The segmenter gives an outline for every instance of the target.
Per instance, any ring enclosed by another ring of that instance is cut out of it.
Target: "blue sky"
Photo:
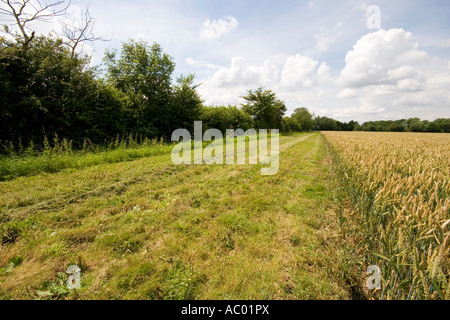
[[[85,51],[93,55],[93,64],[100,64],[106,48],[120,48],[121,42],[131,38],[160,43],[176,62],[176,74],[196,73],[200,86],[199,91],[207,105],[239,104],[246,91],[262,85],[275,91],[286,103],[290,114],[296,107],[308,107],[315,115],[328,116],[345,121],[353,119],[360,121],[417,117],[430,120],[441,117],[450,117],[450,18],[450,1],[399,0],[391,1],[316,0],[308,1],[282,0],[278,1],[256,0],[166,0],[162,1],[72,0],[71,12],[75,15],[89,3],[92,16],[96,18],[96,33],[112,40],[91,45]],[[369,29],[367,23],[370,16],[366,10],[373,4],[380,9],[381,29]]]

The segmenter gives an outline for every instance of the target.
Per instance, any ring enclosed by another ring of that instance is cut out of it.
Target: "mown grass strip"
[[[6,274],[0,275],[0,297],[27,299],[101,299],[345,299],[350,296],[340,276],[339,246],[335,243],[337,232],[332,211],[333,194],[329,185],[329,163],[323,142],[317,134],[281,138],[280,172],[275,176],[261,176],[261,166],[217,165],[202,166],[188,165],[172,165],[169,154],[126,163],[104,164],[75,171],[24,178],[0,183],[0,209],[5,221],[1,225],[16,230],[15,237],[1,246],[0,267],[7,267],[13,257],[22,256],[23,262]],[[69,293],[61,287],[64,272],[71,263],[82,268],[82,290]]]

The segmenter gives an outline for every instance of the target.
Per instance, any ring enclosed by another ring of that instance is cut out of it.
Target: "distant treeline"
[[[318,117],[313,120],[313,130],[328,131],[364,131],[397,132],[419,132],[442,133],[450,133],[450,118],[444,118],[438,119],[432,122],[425,120],[423,121],[418,118],[414,118],[392,121],[388,120],[380,121],[372,121],[366,122],[361,125],[355,121],[351,121],[347,123],[324,117]]]

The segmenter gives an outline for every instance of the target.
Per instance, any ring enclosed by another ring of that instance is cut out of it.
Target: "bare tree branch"
[[[89,8],[85,8],[87,9],[81,14],[81,20],[78,21],[74,20],[70,23],[60,19],[60,23],[62,26],[62,32],[65,38],[66,37],[68,42],[67,45],[71,48],[72,56],[74,56],[77,48],[81,45],[86,42],[103,41],[110,41],[101,37],[95,36],[93,31],[95,23],[95,19],[90,15]]]
[[[69,1],[67,5],[61,7],[67,0],[62,0],[48,4],[46,3],[42,4],[40,0],[0,0],[0,3],[3,3],[6,8],[0,8],[0,14],[10,16],[15,20],[14,24],[18,27],[23,38],[23,40],[19,40],[25,50],[28,49],[29,43],[35,38],[35,31],[30,31],[26,25],[34,21],[48,21],[65,13],[71,2]]]

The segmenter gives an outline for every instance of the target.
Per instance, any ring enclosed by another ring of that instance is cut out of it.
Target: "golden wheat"
[[[450,229],[450,134],[379,133],[344,132],[325,132],[324,135],[333,147],[337,166],[337,175],[341,181],[350,200],[353,223],[359,226],[353,236],[358,239],[357,245],[362,247],[368,265],[377,265],[383,270],[383,288],[380,292],[372,293],[374,297],[385,299],[450,299],[449,277],[450,267],[449,261]]]

